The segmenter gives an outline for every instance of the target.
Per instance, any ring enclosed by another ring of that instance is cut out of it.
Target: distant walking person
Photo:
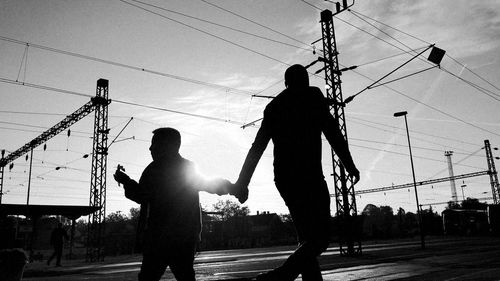
[[[330,205],[330,195],[324,177],[322,169],[322,143],[321,134],[323,133],[349,173],[354,177],[354,182],[359,181],[359,173],[351,157],[347,144],[329,111],[326,99],[318,88],[309,86],[309,78],[306,69],[301,65],[296,64],[288,68],[285,73],[285,89],[269,103],[264,112],[264,118],[261,126],[249,151],[236,184],[237,196],[241,203],[248,198],[248,185],[256,167],[269,141],[272,140],[274,144],[274,171],[276,187],[290,211],[299,240],[299,247],[286,261],[283,265],[271,271],[258,276],[256,280],[278,280],[282,281],[295,280],[300,273],[304,281],[323,280],[317,258],[327,247],[329,243]]]
[[[50,257],[47,262],[47,265],[50,265],[51,261],[56,257],[56,266],[61,266],[61,260],[63,248],[63,245],[64,239],[69,240],[68,235],[66,231],[63,227],[63,223],[58,223],[58,226],[52,231],[51,235],[50,242],[54,249],[54,252]]]
[[[131,178],[118,168],[114,176],[117,182],[124,184],[125,196],[141,205],[140,221],[146,222],[143,241],[143,260],[138,280],[160,280],[168,266],[177,280],[188,281],[195,280],[195,273],[193,267],[194,257],[201,230],[199,191],[205,191],[220,195],[229,193],[230,189],[234,187],[229,181],[223,179],[205,180],[197,174],[193,163],[183,158],[179,153],[181,142],[181,134],[173,128],[161,128],[154,130],[150,148],[153,160],[144,170],[138,183]]]

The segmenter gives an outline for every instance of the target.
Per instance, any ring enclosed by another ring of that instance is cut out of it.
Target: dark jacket
[[[219,179],[213,180],[205,180],[195,172],[194,164],[178,155],[177,157],[155,161],[149,164],[142,174],[139,183],[132,180],[124,185],[126,197],[142,205],[140,223],[144,228],[144,246],[161,247],[165,243],[171,243],[177,241],[198,241],[201,230],[199,191],[205,191],[221,195],[226,194],[230,183],[226,180]]]

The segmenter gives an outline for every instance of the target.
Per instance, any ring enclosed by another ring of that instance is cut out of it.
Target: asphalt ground
[[[362,255],[354,257],[340,256],[337,245],[333,245],[320,257],[320,261],[324,280],[447,280],[500,280],[500,237],[427,237],[425,249],[421,249],[420,239],[363,242]],[[274,247],[266,248],[201,252],[195,260],[195,270],[197,274],[197,280],[250,280],[258,274],[280,265],[295,247]],[[130,255],[128,256],[106,257],[104,262],[94,263],[86,263],[82,260],[63,260],[63,267],[47,266],[44,261],[28,264],[25,269],[23,280],[136,280],[140,267],[141,255]],[[162,280],[175,280],[168,268]]]

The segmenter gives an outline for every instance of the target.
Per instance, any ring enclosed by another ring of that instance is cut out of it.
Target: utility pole
[[[343,230],[340,234],[339,241],[340,255],[351,256],[361,254],[361,247],[360,236],[358,228],[357,211],[353,181],[338,157],[332,149],[332,160],[336,205],[337,212],[336,216],[340,221]],[[331,106],[336,124],[340,130],[346,142],[348,142],[341,86],[341,72],[339,69],[338,56],[333,21],[333,13],[329,10],[323,10],[321,14],[322,38],[324,57],[324,66],[326,87],[326,94]],[[343,10],[340,6],[340,3],[336,3],[337,14],[348,9],[347,1],[343,0]]]
[[[456,203],[458,203],[458,199],[454,177],[453,167],[451,159],[452,154],[453,156],[453,151],[445,151],[444,155],[447,157],[447,161],[449,173],[450,180],[451,192],[452,201],[453,201]]]
[[[33,156],[33,148],[31,149],[30,158],[29,174],[28,183],[27,196],[27,200],[26,205],[29,206],[30,193],[31,185],[32,170]]]

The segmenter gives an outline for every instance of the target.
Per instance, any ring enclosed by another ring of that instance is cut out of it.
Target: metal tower
[[[106,181],[107,159],[108,150],[107,145],[109,131],[108,126],[108,106],[110,102],[108,98],[108,80],[102,79],[98,79],[95,100],[96,106],[95,110],[94,127],[92,161],[91,176],[90,195],[89,206],[100,207],[97,211],[89,215],[88,225],[86,262],[103,261],[104,255],[102,247],[102,241],[104,237],[105,224],[106,190]]]
[[[1,206],[3,194],[3,190],[4,174],[4,165],[0,165],[0,204]],[[0,159],[3,160],[5,155],[5,150],[2,150],[1,153],[1,157]]]
[[[337,214],[343,228],[339,238],[341,255],[352,255],[361,254],[361,243],[356,229],[357,223],[357,210],[354,187],[351,176],[349,176],[345,168],[338,157],[332,149],[332,155],[333,173]],[[324,66],[327,98],[332,105],[331,108],[335,120],[346,142],[348,141],[344,112],[341,85],[341,71],[339,70],[338,55],[333,23],[333,13],[329,10],[323,10],[321,14],[322,40],[324,55]],[[358,244],[355,246],[355,239]]]
[[[3,191],[4,170],[7,165],[31,150],[37,147],[71,126],[95,110],[99,104],[107,103],[106,106],[110,101],[105,102],[102,98],[95,96],[91,100],[74,112],[65,117],[65,118],[55,125],[17,150],[5,156],[5,150],[2,150],[0,161],[0,205],[2,201]],[[100,81],[104,79],[100,79],[98,82],[98,86]],[[96,141],[94,137],[94,146]],[[106,116],[106,124],[107,122],[107,114]]]
[[[495,167],[494,159],[489,141],[490,140],[484,140],[488,169],[489,170],[477,172],[459,175],[455,176],[450,173],[450,177],[421,181],[416,183],[418,186],[431,184],[448,181],[454,181],[460,179],[468,178],[486,175],[489,175],[492,192],[492,197],[495,204],[500,204],[500,187],[498,179],[498,174]],[[356,193],[359,195],[369,193],[386,191],[407,188],[412,187],[414,183],[405,183],[407,184],[394,185],[383,187],[368,189],[360,190]],[[455,198],[456,196],[456,190],[455,192]]]
[[[496,170],[495,166],[494,159],[489,141],[490,140],[486,140],[484,141],[486,154],[488,167],[488,171],[489,173],[491,186],[493,199],[494,204],[499,204],[500,188],[497,171]]]
[[[454,178],[453,165],[452,166],[451,156],[453,155],[453,151],[445,151],[444,155],[447,157],[447,161],[449,173],[451,190],[452,201],[453,201],[456,203],[458,203],[458,199],[457,195],[456,186]]]

